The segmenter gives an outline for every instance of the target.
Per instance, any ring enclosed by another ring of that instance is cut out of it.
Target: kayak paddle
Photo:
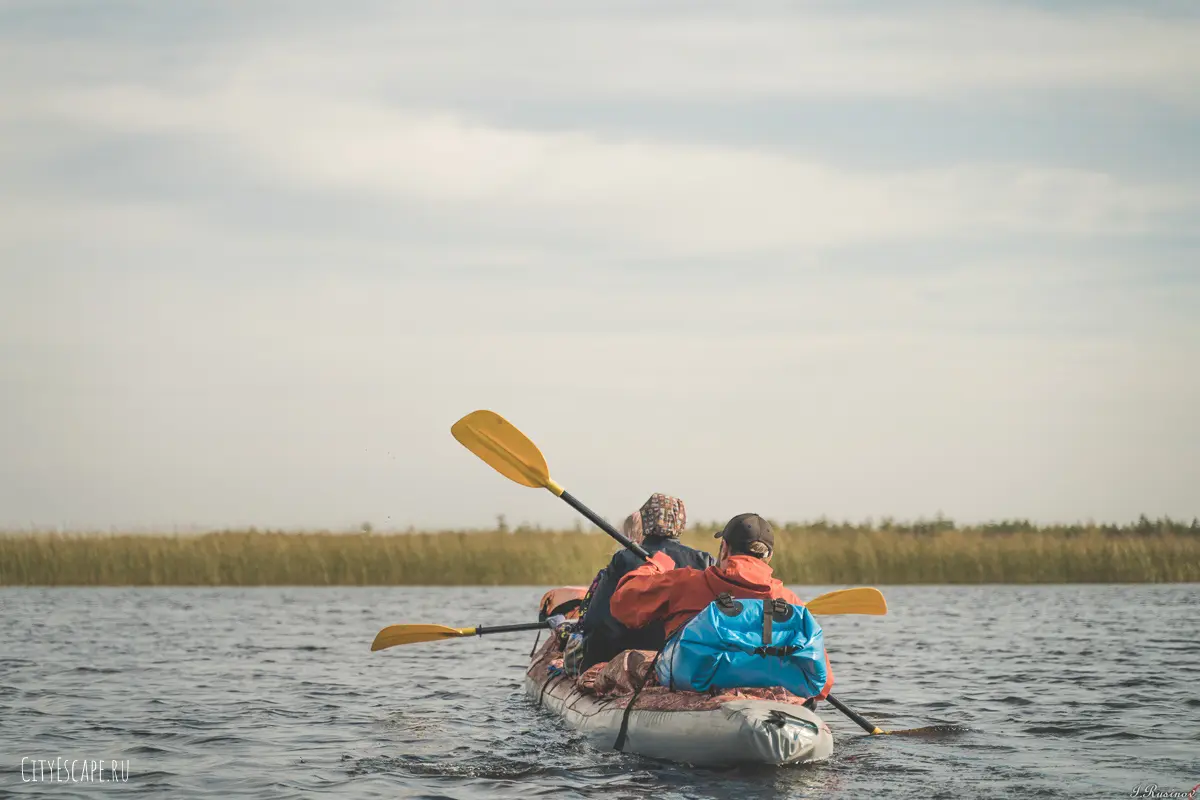
[[[375,651],[400,645],[496,633],[536,630],[547,627],[547,621],[534,623],[468,628],[453,628],[431,624],[403,624],[390,626],[381,630],[374,639],[370,650]]]
[[[887,615],[887,604],[882,594],[877,588],[860,587],[833,591],[820,595],[804,604],[813,615],[839,615],[846,614],[869,615]]]
[[[372,643],[371,650],[376,651],[400,645],[495,633],[534,630],[546,627],[545,622],[470,628],[453,628],[431,624],[403,624],[386,627],[379,632]],[[824,615],[851,614],[886,615],[886,604],[879,590],[872,588],[854,588],[835,591],[818,596],[806,604],[811,613]]]
[[[544,456],[531,440],[497,413],[487,410],[478,410],[466,415],[452,426],[451,433],[459,442],[498,472],[516,483],[533,488],[545,488],[561,498],[612,537],[644,560],[649,560],[649,555],[643,548],[620,533],[552,480]],[[884,734],[882,730],[851,710],[831,695],[826,695],[831,704],[872,735]],[[894,733],[907,733],[911,731],[898,731]],[[912,732],[925,731],[913,728]]]
[[[547,489],[573,507],[609,535],[644,559],[650,556],[639,544],[633,542],[567,492],[551,478],[544,456],[532,441],[498,414],[487,410],[478,410],[463,417],[452,426],[451,433],[460,443],[502,475],[524,486]]]
[[[938,725],[899,730],[884,730],[873,725],[863,717],[847,707],[831,695],[827,695],[827,700],[836,708],[864,729],[873,735],[935,735],[947,733],[959,733],[966,732],[970,729],[961,726],[953,725]]]

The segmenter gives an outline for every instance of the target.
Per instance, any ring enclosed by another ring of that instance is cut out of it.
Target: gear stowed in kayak
[[[713,688],[781,686],[805,697],[824,697],[833,683],[826,658],[821,627],[804,606],[788,604],[781,599],[766,601],[759,599],[735,600],[726,592],[670,636],[656,665],[658,683],[674,688],[703,692]]]

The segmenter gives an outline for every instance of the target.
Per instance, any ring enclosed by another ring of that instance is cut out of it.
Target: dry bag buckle
[[[762,646],[757,648],[753,651],[755,655],[770,656],[786,656],[796,652],[798,648],[792,645],[786,646]]]
[[[734,600],[730,594],[726,592],[721,594],[716,597],[715,601],[719,610],[728,616],[736,616],[742,613],[743,609],[742,603]]]

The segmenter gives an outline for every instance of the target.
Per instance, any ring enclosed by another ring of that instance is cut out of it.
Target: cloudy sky
[[[451,439],[450,424],[474,408],[495,409],[535,439],[562,485],[614,520],[658,490],[684,497],[693,519],[720,520],[749,509],[777,519],[949,516],[964,522],[1019,516],[1045,522],[1200,514],[1200,9],[1195,3],[683,2],[138,2],[9,1],[0,14],[0,527],[151,528],[158,526],[488,526],[503,512],[510,521],[569,526],[575,513],[551,495],[506,482]]]

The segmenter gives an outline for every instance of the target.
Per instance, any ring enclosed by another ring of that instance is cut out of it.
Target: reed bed
[[[0,533],[0,585],[16,586],[509,585],[586,585],[619,545],[600,532],[520,530],[389,534],[369,533],[221,531],[198,535]],[[788,584],[907,584],[1200,582],[1200,525],[1141,519],[1135,526],[1087,525],[1040,528],[1020,521],[961,528],[946,520],[897,525],[798,523],[777,526],[775,573]],[[716,553],[714,525],[701,525],[685,533],[684,542]]]

